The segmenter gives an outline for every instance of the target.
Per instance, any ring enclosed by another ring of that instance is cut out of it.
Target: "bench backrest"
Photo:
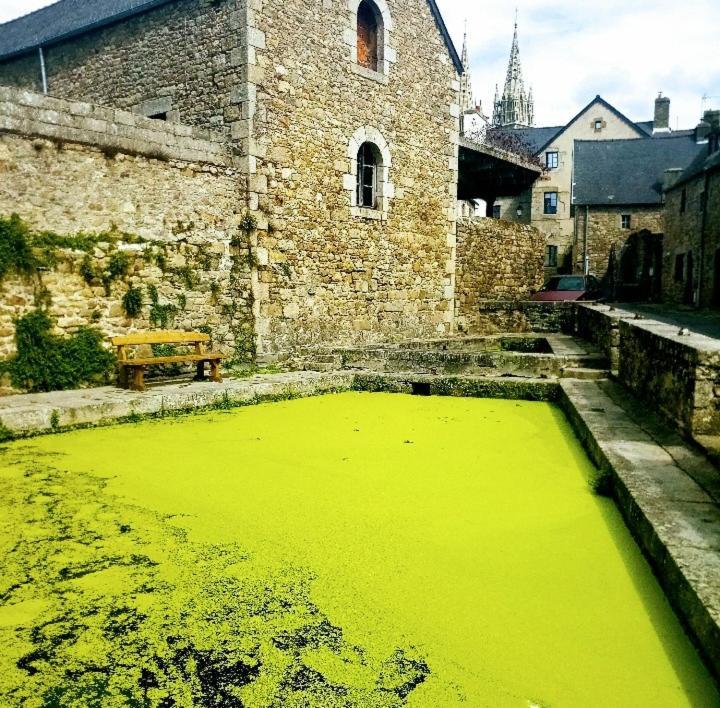
[[[189,344],[210,342],[210,337],[207,333],[176,331],[153,331],[147,332],[135,333],[111,338],[112,345],[116,347],[138,345],[167,344],[179,344],[184,343]]]

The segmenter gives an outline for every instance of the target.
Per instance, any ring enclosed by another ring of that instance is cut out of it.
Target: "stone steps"
[[[602,368],[568,367],[562,369],[561,376],[562,379],[570,379],[596,381],[610,378],[610,370]]]

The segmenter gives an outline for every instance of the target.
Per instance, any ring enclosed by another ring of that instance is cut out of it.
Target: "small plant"
[[[58,410],[52,410],[50,418],[50,427],[54,432],[58,432],[60,428],[60,415]]]
[[[107,272],[111,280],[113,280],[124,277],[129,272],[130,266],[130,258],[125,251],[116,250],[111,255],[109,260]]]
[[[614,487],[612,474],[606,470],[596,471],[590,480],[589,484],[592,490],[596,495],[606,497],[611,497],[613,493],[613,487]]]
[[[159,296],[157,288],[154,284],[147,285],[148,296],[150,301],[152,305],[157,305],[159,302]]]
[[[8,428],[2,420],[0,420],[0,442],[7,442],[13,440],[15,436],[13,432]]]
[[[32,247],[29,228],[16,213],[7,218],[0,217],[0,282],[9,274],[25,276],[33,275],[36,271],[38,263]]]
[[[185,311],[187,307],[187,299],[185,294],[184,293],[180,293],[177,297],[178,307],[181,311]]]
[[[186,266],[176,269],[175,274],[181,279],[185,286],[187,290],[191,290],[195,289],[196,285],[196,276],[194,272],[190,266]]]
[[[85,255],[80,265],[79,270],[80,275],[88,285],[91,285],[98,280],[98,274],[89,255]]]
[[[124,295],[122,301],[123,310],[128,318],[135,318],[141,313],[143,305],[142,294],[141,290],[138,288],[130,285]]]
[[[164,273],[166,272],[167,268],[167,259],[164,253],[160,252],[155,257],[155,262],[158,268]]]
[[[210,291],[212,302],[216,304],[221,292],[221,287],[219,282],[213,280],[210,284]]]
[[[257,227],[257,221],[253,214],[247,212],[239,224],[239,228],[247,235],[255,231]]]

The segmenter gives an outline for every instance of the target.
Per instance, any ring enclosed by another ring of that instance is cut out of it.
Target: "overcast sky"
[[[720,62],[718,58],[720,3],[716,0],[605,0],[600,3],[571,0],[520,0],[516,3],[500,0],[437,0],[459,52],[461,48],[464,23],[467,18],[473,87],[486,112],[490,112],[496,82],[502,90],[512,37],[515,3],[519,8],[520,51],[526,83],[534,88],[537,125],[563,125],[598,93],[634,120],[651,120],[654,100],[660,90],[672,98],[671,119],[673,127],[693,127],[701,115],[703,95],[711,96],[705,107],[720,108]],[[8,20],[48,4],[48,0],[0,0],[0,21]]]

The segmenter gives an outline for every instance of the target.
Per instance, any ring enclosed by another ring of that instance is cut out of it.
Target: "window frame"
[[[632,214],[620,214],[621,224],[621,228],[627,230],[631,229],[632,219]]]
[[[386,0],[348,0],[348,8],[350,15],[349,25],[344,30],[344,43],[348,46],[350,57],[350,70],[361,77],[384,84],[388,84],[391,66],[396,62],[396,52],[392,44],[393,21]],[[361,6],[363,2],[370,7],[375,16],[377,31],[377,67],[373,69],[359,63],[358,50],[358,18]]]
[[[392,164],[392,156],[387,142],[378,129],[372,126],[364,126],[357,129],[349,141],[347,146],[348,172],[342,175],[343,188],[347,195],[350,212],[352,217],[386,221],[389,217],[391,202],[395,195],[395,187],[390,181],[390,172]],[[375,172],[373,178],[375,186],[374,195],[374,207],[364,205],[365,199],[360,193],[359,186],[364,176],[359,172],[363,167],[361,156],[361,150],[366,143],[370,143],[374,150],[374,155],[376,162]]]
[[[558,246],[551,244],[546,245],[545,262],[545,267],[550,268],[558,268]]]
[[[357,171],[356,178],[357,192],[356,203],[359,208],[376,210],[378,202],[378,171],[381,164],[381,158],[378,147],[369,141],[365,141],[360,147],[357,157]],[[369,156],[373,157],[372,161],[368,161]],[[369,198],[365,199],[368,194],[369,189]]]
[[[501,218],[502,208],[501,210],[501,205],[497,203],[495,203],[492,207],[492,218],[495,219],[499,219]]]
[[[557,190],[552,191],[545,191],[543,201],[543,215],[558,215],[559,198],[559,194]],[[554,205],[552,202],[552,198],[554,195]],[[548,201],[549,196],[551,199],[549,205]]]
[[[545,163],[546,169],[551,170],[558,169],[559,165],[559,151],[555,150],[551,150],[545,152]],[[553,157],[552,162],[555,164],[551,164],[551,156]]]

